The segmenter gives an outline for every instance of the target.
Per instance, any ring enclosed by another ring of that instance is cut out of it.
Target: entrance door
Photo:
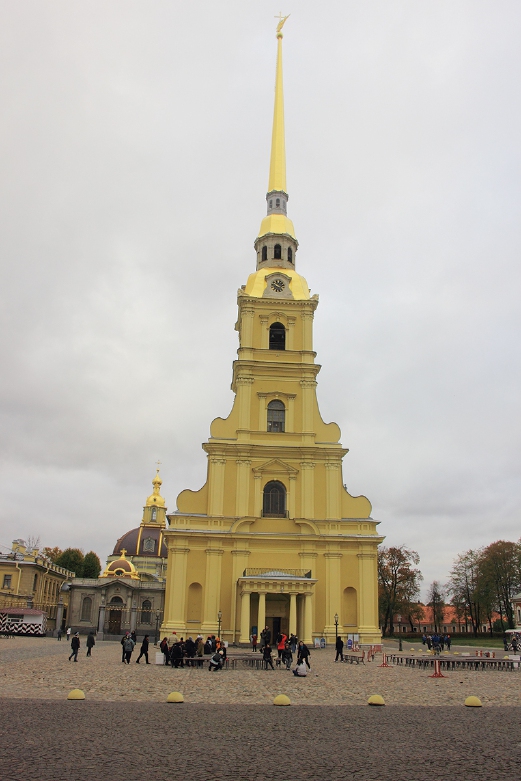
[[[121,634],[121,610],[109,610],[109,634]]]
[[[272,632],[272,644],[275,648],[277,644],[278,635],[279,637],[281,630],[281,617],[273,617],[272,620],[273,631]]]

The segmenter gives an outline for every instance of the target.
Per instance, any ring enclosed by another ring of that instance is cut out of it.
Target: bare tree
[[[427,604],[432,608],[434,628],[435,632],[440,632],[443,621],[444,595],[442,585],[437,581],[433,581],[429,588],[427,599]]]
[[[26,546],[27,550],[39,549],[41,543],[41,539],[39,535],[29,534],[26,538]]]

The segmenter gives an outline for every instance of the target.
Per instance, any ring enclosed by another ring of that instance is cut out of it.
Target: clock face
[[[281,292],[283,291],[285,287],[285,283],[282,279],[278,278],[274,279],[271,283],[271,288],[276,292]]]

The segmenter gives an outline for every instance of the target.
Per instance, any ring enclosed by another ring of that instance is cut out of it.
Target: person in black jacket
[[[95,640],[94,633],[92,630],[88,635],[86,643],[87,647],[87,651],[86,655],[87,657],[91,657],[92,648],[93,648],[95,644]]]
[[[72,654],[69,657],[69,662],[74,656],[74,662],[77,662],[78,653],[80,648],[80,642],[79,633],[76,633],[73,637],[71,643]]]
[[[136,661],[137,664],[139,664],[139,661],[143,655],[146,661],[146,664],[150,664],[148,656],[149,640],[149,636],[145,635],[140,648],[140,653]]]
[[[303,641],[299,641],[298,652],[297,665],[304,661],[309,670],[310,668],[309,659],[310,653],[308,647]]]
[[[335,647],[336,649],[336,653],[335,662],[337,662],[340,656],[340,660],[343,661],[343,651],[344,643],[340,636],[339,635],[336,639]]]
[[[274,669],[272,658],[272,650],[270,644],[266,643],[263,648],[263,658],[264,666],[267,671],[269,664],[272,670]]]

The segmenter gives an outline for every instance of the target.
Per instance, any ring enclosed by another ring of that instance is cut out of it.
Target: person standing
[[[283,633],[282,633],[278,636],[277,640],[278,640],[277,644],[278,660],[279,660],[278,664],[280,664],[280,660],[282,660],[282,656],[285,646],[287,639],[287,635]]]
[[[169,654],[170,654],[169,650],[168,641],[166,637],[164,637],[160,644],[160,649],[164,656],[164,664],[168,666],[170,658]]]
[[[148,652],[149,644],[149,636],[146,634],[141,644],[140,653],[136,661],[138,665],[142,656],[144,656],[147,664],[149,664]]]
[[[61,641],[62,639],[62,630],[60,627],[58,630],[57,637],[58,641]]]
[[[71,630],[72,632],[70,625],[66,630],[66,635],[67,641],[68,643],[71,637]]]
[[[252,651],[255,652],[257,651],[257,634],[255,633],[251,635],[251,637]]]
[[[80,642],[79,633],[76,633],[73,637],[71,641],[71,646],[72,652],[69,658],[69,662],[74,656],[74,662],[77,662],[78,653],[80,648]]]
[[[128,637],[130,637],[130,632],[127,630],[121,640],[122,650],[122,663],[125,663],[125,643]]]
[[[307,665],[308,669],[311,669],[309,662],[310,653],[308,647],[303,641],[299,641],[298,651],[297,666],[303,662]]]
[[[263,660],[266,671],[268,669],[268,665],[270,665],[272,670],[274,669],[272,658],[272,649],[268,641],[263,648]]]
[[[337,636],[335,645],[336,651],[336,652],[335,662],[337,662],[340,656],[340,661],[343,661],[343,651],[344,643],[340,636]]]
[[[125,639],[123,644],[124,656],[124,661],[129,665],[131,657],[135,644],[129,632]]]
[[[94,633],[92,630],[88,635],[86,643],[87,648],[87,652],[86,656],[91,657],[92,648],[93,648],[95,644],[95,640]]]

